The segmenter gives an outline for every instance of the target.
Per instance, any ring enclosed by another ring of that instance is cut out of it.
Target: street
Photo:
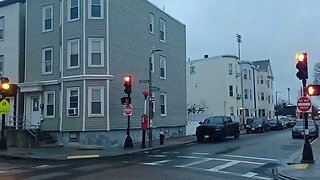
[[[303,146],[303,139],[291,139],[291,129],[287,129],[282,131],[275,131],[262,134],[247,134],[241,135],[239,139],[228,138],[226,142],[217,142],[195,143],[178,148],[158,150],[150,152],[147,151],[140,153],[112,158],[60,161],[22,160],[23,159],[1,159],[0,168],[0,180],[17,180],[21,179],[28,180],[57,179],[76,179],[80,180],[95,179],[95,180],[102,179],[131,179],[135,180],[148,179],[158,180],[169,179],[209,179],[249,179],[271,179],[272,175],[272,169],[288,158]]]

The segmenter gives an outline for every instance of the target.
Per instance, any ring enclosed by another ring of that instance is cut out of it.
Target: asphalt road
[[[240,136],[240,140],[231,138],[224,142],[219,142],[195,143],[179,148],[167,150],[147,151],[141,153],[117,157],[102,159],[57,161],[24,160],[14,159],[0,159],[0,180],[41,180],[45,179],[60,180],[74,179],[81,180],[102,180],[106,179],[115,180],[122,180],[126,179],[135,180],[180,180],[195,179],[199,180],[226,179],[261,179],[266,180],[271,179],[272,175],[271,169],[286,161],[291,155],[302,147],[303,143],[303,139],[291,139],[291,129],[278,131],[261,134],[247,134]]]

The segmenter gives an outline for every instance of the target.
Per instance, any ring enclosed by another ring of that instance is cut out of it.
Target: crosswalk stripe
[[[226,168],[237,164],[241,162],[237,161],[232,161],[230,162],[229,162],[225,164],[218,166],[215,167],[210,169],[206,169],[209,171],[219,171]]]
[[[167,156],[163,155],[148,155],[148,157],[162,158],[165,158]]]
[[[173,160],[163,160],[161,161],[157,161],[149,163],[142,163],[140,164],[148,165],[152,165],[152,166],[156,165],[160,165],[164,163],[172,161]]]
[[[241,175],[244,177],[252,178],[253,177],[257,175],[259,173],[248,172],[248,173]]]
[[[267,158],[263,158],[257,157],[246,156],[232,155],[222,155],[228,157],[241,158],[248,159],[261,160],[272,161],[279,162],[279,160]]]
[[[209,155],[211,153],[203,153],[199,152],[195,152],[191,154],[198,155]]]
[[[191,156],[178,156],[178,158],[182,158],[193,159],[206,159],[211,160],[226,161],[236,161],[234,160],[229,159],[215,158],[206,158]],[[258,165],[265,165],[265,163],[255,162],[249,161],[237,160],[241,163],[251,164]]]
[[[191,166],[202,163],[210,161],[210,159],[206,159],[198,161],[192,163],[180,165],[175,166],[175,167],[180,168],[188,167]]]

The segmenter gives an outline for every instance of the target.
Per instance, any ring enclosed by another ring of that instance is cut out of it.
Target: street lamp
[[[276,117],[277,121],[278,119],[278,109],[277,111],[278,107],[277,109],[278,101],[277,103],[278,98],[277,94],[282,92],[279,91],[276,91],[276,107],[275,105],[277,114]]]
[[[244,127],[245,121],[245,114],[244,99],[243,94],[244,94],[243,90],[244,92],[243,85],[243,73],[242,66],[240,66],[241,82],[241,92],[242,96],[241,97],[241,105],[240,112],[242,112],[241,115],[242,122],[241,122]],[[241,36],[240,34],[236,34],[236,41],[238,45],[238,61],[241,62],[240,53],[241,52],[240,45],[242,43]]]
[[[154,61],[154,53],[157,52],[163,51],[163,50],[159,48],[155,49],[153,46],[153,49],[149,52],[151,53],[151,57],[149,59],[149,147],[152,147],[152,127],[153,111],[153,102],[152,104],[153,99],[151,98],[152,96],[152,71],[153,69],[152,64]]]

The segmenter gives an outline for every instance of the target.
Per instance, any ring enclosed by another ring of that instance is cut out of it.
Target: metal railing
[[[27,120],[28,119],[24,116],[9,116],[9,118],[7,122],[7,127],[10,129],[22,129],[27,131],[30,135],[34,137],[37,142],[37,131],[40,127],[40,125],[38,124],[32,124],[31,121]]]

